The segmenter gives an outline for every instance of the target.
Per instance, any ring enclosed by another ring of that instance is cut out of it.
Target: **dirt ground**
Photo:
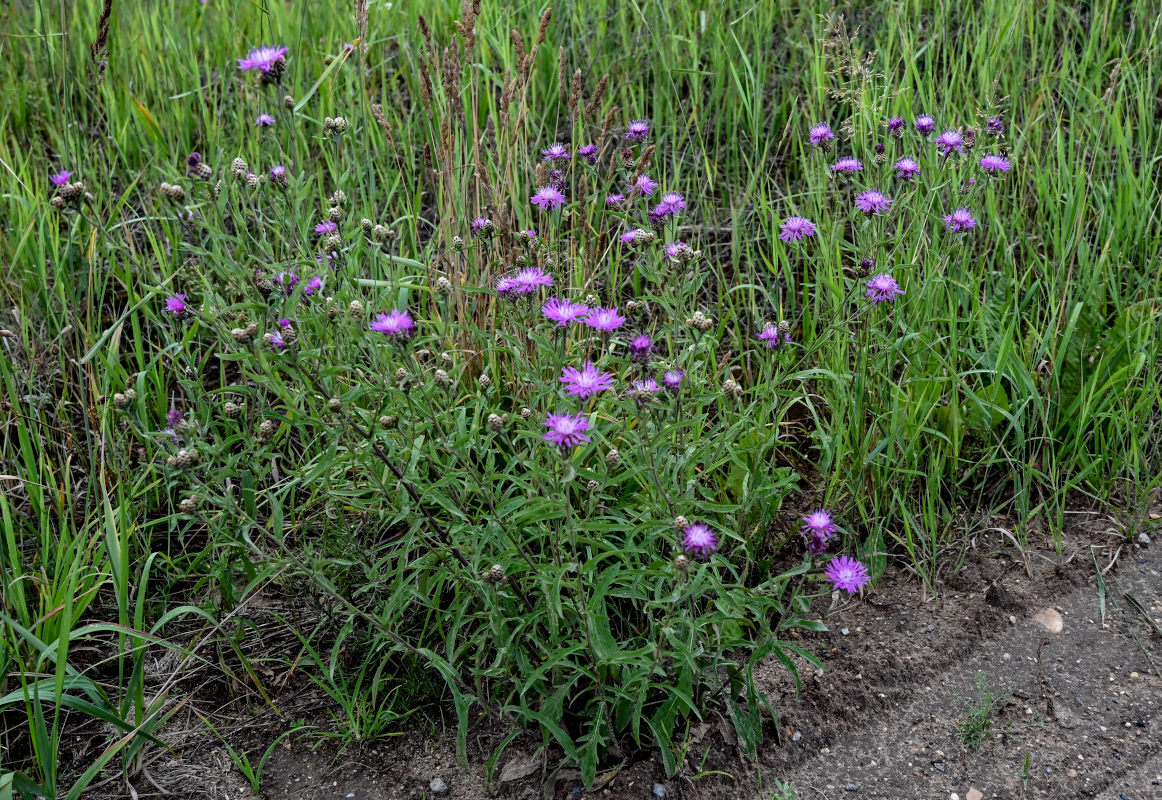
[[[719,718],[692,728],[683,770],[667,779],[656,755],[648,753],[604,774],[592,794],[604,798],[771,798],[775,780],[794,783],[796,799],[966,800],[1044,798],[1096,798],[1100,800],[1162,800],[1162,531],[1155,520],[1150,546],[1129,544],[1107,515],[1077,512],[1059,552],[1048,546],[1022,553],[999,530],[979,535],[967,552],[961,569],[936,596],[926,596],[914,574],[892,565],[866,596],[822,598],[814,611],[830,631],[802,636],[799,642],[824,659],[826,671],[805,670],[801,693],[778,663],[763,664],[757,678],[782,714],[755,761],[743,757]],[[505,731],[483,728],[470,741],[470,770],[457,765],[453,740],[431,731],[336,748],[315,736],[284,740],[275,749],[262,774],[261,797],[270,800],[418,800],[422,798],[572,798],[584,794],[576,771],[551,772],[554,753],[537,753],[538,739],[526,735],[509,746],[496,772],[525,773],[517,779],[485,785],[485,761]],[[176,797],[197,786],[196,796],[248,800],[256,798],[222,750],[208,741],[156,766],[150,780]],[[278,700],[286,718],[326,722],[324,699],[306,690]],[[253,760],[280,730],[257,714],[251,731]]]

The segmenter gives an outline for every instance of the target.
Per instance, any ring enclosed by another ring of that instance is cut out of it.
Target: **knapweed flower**
[[[820,554],[826,551],[829,542],[837,534],[838,530],[831,517],[827,511],[821,509],[813,512],[804,517],[801,532],[807,539],[807,548],[811,553]]]
[[[252,49],[246,58],[237,59],[239,69],[244,71],[257,70],[269,74],[273,69],[277,69],[285,61],[287,47],[265,46]]]
[[[918,133],[924,136],[930,135],[935,129],[935,121],[933,117],[929,115],[921,115],[915,119],[915,127]]]
[[[472,235],[478,237],[490,234],[494,229],[492,221],[487,218],[477,218],[472,220],[470,226]]]
[[[977,225],[968,208],[960,208],[943,217],[947,231],[960,232],[969,230]]]
[[[646,232],[639,228],[634,228],[620,235],[619,240],[625,244],[633,244],[643,237]]]
[[[869,583],[870,579],[866,566],[856,559],[841,555],[831,560],[825,570],[826,579],[833,584],[834,589],[841,590],[854,594],[861,588]]]
[[[186,300],[185,294],[176,293],[166,299],[165,311],[178,318],[184,317],[190,313]]]
[[[606,206],[617,206],[625,202],[625,195],[618,193],[607,195],[605,199]]]
[[[644,365],[648,363],[655,348],[650,336],[646,334],[640,334],[631,338],[629,344],[630,360]]]
[[[903,118],[899,117],[894,117],[889,119],[886,126],[889,134],[896,137],[901,137],[906,124]]]
[[[564,367],[559,381],[564,384],[566,393],[585,399],[594,394],[611,389],[613,385],[613,376],[609,373],[600,371],[590,362],[586,362],[580,370],[573,367]]]
[[[809,131],[809,142],[812,146],[819,147],[826,147],[830,141],[836,138],[830,127],[824,123],[819,123],[812,126]]]
[[[885,273],[881,273],[874,276],[867,281],[865,294],[874,305],[883,302],[893,302],[895,297],[904,293],[892,276]]]
[[[664,251],[665,255],[672,260],[676,261],[678,260],[683,248],[689,247],[686,243],[679,240],[677,240],[665,246]]]
[[[256,118],[255,125],[259,127],[270,127],[274,125],[276,121],[272,115],[264,113],[260,113]]]
[[[651,212],[659,216],[665,216],[676,215],[686,210],[687,206],[686,202],[681,194],[674,192],[670,192],[662,195],[658,203]]]
[[[169,428],[174,429],[178,428],[182,424],[184,417],[184,413],[181,409],[175,408],[171,408],[166,415],[166,421]]]
[[[789,332],[781,331],[778,325],[771,323],[767,323],[757,337],[769,349],[774,349],[784,344],[792,342]]]
[[[334,222],[330,220],[325,220],[314,226],[314,232],[320,236],[324,236],[336,233],[338,232],[338,225]]]
[[[535,292],[542,286],[548,287],[553,285],[553,278],[551,274],[538,267],[526,267],[513,274],[510,279],[515,283],[514,290],[518,294],[527,294]]]
[[[852,174],[856,172],[862,171],[863,167],[862,163],[858,160],[852,157],[844,157],[831,166],[833,172],[844,174]]]
[[[544,161],[570,160],[571,156],[567,147],[563,144],[558,142],[551,145],[541,151]]]
[[[294,288],[300,280],[300,276],[296,273],[288,271],[284,271],[277,274],[272,277],[273,281],[280,286],[284,294],[289,296],[293,292]]]
[[[583,320],[586,325],[596,330],[608,333],[614,331],[626,322],[626,318],[618,314],[617,306],[611,308],[597,307],[590,310]]]
[[[682,383],[684,376],[684,372],[680,370],[670,370],[665,372],[662,377],[662,384],[665,389],[672,394],[676,394],[680,392]]]
[[[892,200],[877,190],[870,190],[857,194],[855,198],[855,205],[857,209],[869,215],[878,214],[889,210],[892,202]]]
[[[304,285],[303,294],[306,296],[310,296],[323,288],[323,282],[320,276],[314,276]]]
[[[370,329],[383,334],[394,340],[407,340],[416,330],[416,324],[407,311],[393,310],[381,313],[370,323]]]
[[[986,123],[986,135],[993,138],[999,137],[1004,131],[1004,125],[1001,119],[997,118],[990,118]]]
[[[1008,171],[1011,165],[1010,161],[999,155],[995,154],[988,154],[981,158],[979,162],[982,169],[988,173],[1003,173]]]
[[[660,388],[655,379],[649,378],[643,380],[635,380],[628,392],[629,396],[637,400],[639,404],[643,402],[647,402],[653,399],[660,390]]]
[[[271,167],[269,174],[272,181],[283,186],[286,186],[288,182],[286,175],[286,166],[279,164],[277,164]]]
[[[596,164],[598,157],[598,147],[593,144],[587,144],[577,149],[576,153],[578,157],[583,159],[591,165]]]
[[[683,530],[683,539],[682,546],[685,551],[701,557],[707,557],[718,549],[718,541],[716,535],[707,525],[700,523],[694,523],[686,526]]]
[[[538,235],[536,229],[527,229],[518,232],[517,237],[528,243],[536,242]]]
[[[541,438],[563,449],[580,445],[591,441],[584,432],[592,427],[588,418],[581,414],[570,415],[566,414],[562,415],[548,414],[544,425],[550,430]]]
[[[546,301],[542,308],[542,313],[547,319],[556,323],[556,327],[564,327],[570,323],[579,321],[590,311],[589,307],[584,305],[554,297]]]
[[[941,155],[946,156],[950,155],[954,151],[960,153],[964,153],[964,137],[959,131],[950,129],[943,132],[933,141]]]
[[[511,276],[503,276],[496,281],[494,289],[500,297],[506,299],[513,299],[519,292],[520,287],[517,281]]]
[[[648,136],[650,127],[648,122],[644,120],[634,120],[629,123],[625,136],[628,141],[644,141]]]
[[[817,231],[814,223],[810,219],[797,216],[790,216],[780,226],[780,231],[779,238],[786,242],[793,242],[804,238],[813,237]]]
[[[565,201],[565,195],[555,186],[550,185],[538,188],[534,195],[530,199],[530,203],[544,211],[552,210],[560,207]]]
[[[892,165],[896,172],[896,178],[903,180],[910,180],[916,177],[920,172],[920,168],[917,162],[911,158],[907,157],[903,157]]]
[[[636,192],[646,196],[651,196],[658,187],[660,185],[651,179],[648,174],[643,174],[638,176],[631,188],[631,192]]]
[[[286,349],[286,341],[280,333],[274,332],[269,332],[264,335],[265,343],[275,350],[280,352]]]
[[[70,178],[72,177],[72,173],[66,170],[62,170],[61,172],[51,175],[49,179],[54,186],[62,186],[68,183]]]

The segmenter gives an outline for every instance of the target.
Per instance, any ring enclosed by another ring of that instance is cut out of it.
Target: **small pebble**
[[[860,791],[862,785],[858,783],[852,783],[845,785],[844,791],[855,792]]]
[[[802,733],[798,731],[795,731],[792,736],[792,742],[798,742],[802,737]]]
[[[667,791],[665,786],[659,783],[655,783],[652,788],[652,792],[653,796],[660,799],[667,797]]]
[[[448,792],[448,786],[442,778],[436,777],[431,780],[429,784],[429,788],[433,795],[440,797],[446,795]]]
[[[1150,545],[1151,541],[1149,535],[1144,532],[1138,535],[1136,540],[1138,544],[1144,547]]]
[[[849,629],[845,627],[841,629],[841,634],[845,636],[849,635]]]

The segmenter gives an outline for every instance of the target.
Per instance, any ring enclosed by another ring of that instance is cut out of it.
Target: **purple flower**
[[[520,285],[513,277],[507,276],[498,279],[495,285],[495,290],[501,298],[512,299],[519,293]]]
[[[831,170],[835,172],[845,174],[849,174],[862,171],[863,167],[862,163],[858,160],[852,157],[844,157],[831,166]]]
[[[274,349],[281,352],[287,347],[284,339],[280,333],[272,332],[265,334],[264,339],[265,342]]]
[[[172,429],[176,429],[182,424],[184,417],[184,412],[177,408],[171,408],[166,415],[167,426]]]
[[[583,322],[588,326],[596,330],[608,333],[614,331],[626,322],[626,318],[619,315],[617,306],[610,308],[598,307],[590,310],[584,318]]]
[[[527,267],[516,272],[511,278],[515,284],[514,291],[519,294],[527,294],[535,292],[542,286],[548,287],[553,285],[553,278],[551,274],[537,267]]]
[[[837,534],[838,530],[831,517],[827,511],[819,509],[802,518],[804,523],[800,532],[807,537],[807,548],[811,553],[820,554],[826,551],[829,541]]]
[[[651,378],[641,380],[635,380],[628,392],[628,396],[636,400],[639,405],[645,402],[649,402],[655,398],[660,389],[655,379]]]
[[[622,243],[629,244],[634,244],[644,231],[636,228],[623,233],[619,238]]]
[[[284,186],[288,185],[288,180],[286,176],[286,166],[277,163],[276,165],[272,166],[269,173],[272,181],[281,185]]]
[[[305,284],[303,292],[304,296],[311,296],[317,291],[321,290],[323,286],[323,282],[320,276],[314,276]]]
[[[693,523],[683,528],[683,540],[682,545],[685,551],[701,557],[707,557],[718,549],[718,541],[714,533],[707,525],[700,523]]]
[[[542,314],[548,319],[556,323],[556,327],[565,327],[570,323],[580,321],[590,310],[587,306],[554,297],[546,301],[542,308]]]
[[[828,142],[835,139],[835,135],[827,124],[823,123],[819,123],[812,126],[809,131],[809,141],[811,145],[818,147],[822,147],[826,146]]]
[[[246,58],[237,59],[239,69],[244,71],[253,70],[258,70],[264,73],[268,73],[278,65],[285,62],[286,47],[266,46],[252,49]]]
[[[910,180],[919,174],[920,170],[918,163],[911,158],[907,157],[903,157],[892,166],[897,170],[896,177],[903,180]]]
[[[564,204],[565,200],[565,195],[556,187],[551,185],[538,188],[534,195],[530,199],[530,203],[544,211],[554,210]]]
[[[905,127],[905,122],[903,118],[899,117],[894,117],[889,119],[886,126],[889,134],[896,137],[902,136],[903,130]]]
[[[646,196],[651,196],[658,187],[660,185],[651,179],[648,174],[639,175],[631,188],[631,193],[639,193]]]
[[[379,332],[392,339],[407,340],[416,330],[416,324],[407,311],[393,310],[387,312],[381,312],[370,324],[370,329]]]
[[[874,276],[867,281],[865,294],[874,305],[883,302],[893,302],[895,297],[904,293],[892,276],[885,273],[881,273]]]
[[[870,580],[868,570],[860,561],[841,555],[831,560],[825,570],[826,579],[831,582],[836,590],[841,590],[854,594],[862,587],[868,584]]]
[[[817,231],[814,223],[810,219],[797,216],[790,216],[780,226],[780,231],[779,238],[786,242],[793,242],[808,237],[813,237]]]
[[[688,247],[687,243],[677,240],[665,246],[664,252],[667,257],[673,260],[677,261],[682,248]]]
[[[950,155],[952,151],[963,153],[964,138],[959,131],[950,129],[941,133],[934,141],[941,155],[946,156]]]
[[[616,206],[622,204],[625,200],[625,196],[622,194],[617,193],[608,195],[605,199],[606,206]]]
[[[329,220],[325,220],[314,226],[314,233],[321,235],[328,235],[339,232],[338,225],[334,222]]]
[[[280,326],[284,328],[291,327],[292,321],[288,318],[281,318],[277,320],[277,321]]]
[[[856,195],[855,202],[857,209],[869,215],[878,214],[889,210],[892,202],[888,197],[876,190],[869,190]]]
[[[988,154],[981,158],[979,162],[982,169],[988,173],[1003,173],[1008,171],[1011,165],[1010,161],[997,154]]]
[[[536,229],[527,229],[518,232],[517,237],[526,240],[526,242],[531,243],[537,240],[538,236]]]
[[[643,365],[648,364],[652,352],[656,349],[649,335],[645,334],[640,334],[631,338],[629,345],[630,357],[632,361]]]
[[[276,121],[274,117],[269,114],[262,113],[257,116],[255,125],[259,127],[270,127],[274,125]]]
[[[172,296],[168,297],[166,301],[165,310],[172,315],[179,318],[189,313],[189,310],[186,301],[186,295],[177,293]]]
[[[929,115],[920,115],[915,121],[915,127],[918,133],[924,136],[930,135],[935,130],[935,121],[933,117]]]
[[[613,377],[610,373],[602,372],[595,367],[591,362],[586,362],[581,370],[571,367],[564,367],[559,381],[565,384],[567,393],[584,399],[599,392],[611,389],[613,385]]]
[[[472,220],[471,225],[471,229],[472,235],[478,237],[490,232],[493,228],[493,224],[491,220],[487,218],[477,218]]]
[[[588,163],[592,165],[597,163],[598,157],[598,147],[593,144],[587,144],[577,149],[577,156],[584,159]]]
[[[943,217],[947,231],[960,232],[969,230],[977,225],[968,208],[960,208]]]
[[[628,141],[642,141],[646,139],[649,133],[649,123],[644,120],[634,120],[628,125],[625,137]]]
[[[558,142],[551,145],[541,151],[544,161],[570,160],[571,158],[567,147],[563,144]]]
[[[53,185],[58,186],[62,186],[68,183],[72,175],[72,173],[66,170],[63,170],[56,174],[50,175],[50,180]]]
[[[654,208],[653,213],[661,215],[676,215],[686,210],[687,206],[686,202],[681,194],[674,192],[670,192],[662,195],[657,206]]]
[[[774,349],[784,344],[791,342],[791,338],[789,333],[780,334],[778,326],[772,323],[767,323],[757,337],[761,341],[763,341],[768,349]]]
[[[562,415],[548,414],[544,425],[550,430],[541,438],[563,449],[590,442],[589,437],[583,433],[592,427],[588,418],[581,414],[570,415],[566,414]]]
[[[684,376],[684,372],[680,370],[671,370],[664,373],[662,379],[662,383],[665,389],[669,392],[675,394],[680,393],[682,381]]]
[[[289,296],[293,291],[300,279],[300,277],[297,273],[284,271],[277,274],[272,277],[273,281],[281,286],[284,294]]]
[[[1004,131],[1004,125],[1001,119],[997,118],[990,118],[986,123],[986,135],[995,138],[1000,136]]]

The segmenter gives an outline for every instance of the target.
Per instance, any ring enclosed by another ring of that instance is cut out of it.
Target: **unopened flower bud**
[[[244,178],[249,170],[246,161],[239,156],[232,161],[231,172],[236,178]]]
[[[454,236],[452,239],[452,249],[455,251],[462,251],[464,248],[464,240],[459,236]]]
[[[442,352],[440,358],[442,363],[446,365],[452,365],[454,360],[452,354],[448,352]]]
[[[385,242],[388,238],[388,230],[385,225],[380,224],[372,226],[371,234],[373,239],[378,242]]]
[[[326,215],[327,219],[333,222],[340,222],[343,218],[343,211],[341,207],[337,206],[332,206],[327,210]]]
[[[680,571],[685,572],[688,568],[689,564],[689,560],[687,556],[683,554],[678,554],[673,560],[674,567]]]
[[[293,96],[288,94],[284,96],[283,101],[284,107],[289,108],[293,108],[295,105],[295,100]]]
[[[499,582],[505,577],[505,571],[503,566],[499,564],[494,564],[490,569],[490,573],[493,580]]]
[[[362,229],[365,234],[370,236],[374,230],[374,226],[371,220],[367,218],[362,218],[360,224]]]
[[[130,403],[136,400],[137,394],[136,390],[132,388],[127,388],[124,393],[124,394]]]
[[[348,310],[349,314],[354,317],[362,317],[364,310],[363,304],[358,300],[354,300],[349,303]]]
[[[732,379],[728,379],[723,382],[722,389],[724,394],[733,399],[736,399],[742,395],[744,390],[739,383]]]
[[[490,387],[492,382],[490,377],[486,373],[479,376],[477,383],[480,389],[485,390]]]
[[[233,328],[231,331],[231,336],[238,342],[242,344],[248,343],[252,338],[247,330],[240,328]]]
[[[226,417],[230,419],[234,419],[241,415],[243,409],[240,404],[228,401],[223,405],[223,412]]]
[[[789,335],[791,326],[787,320],[780,320],[777,325],[777,329],[780,335],[785,337],[785,336]]]
[[[446,371],[442,369],[437,369],[433,374],[433,381],[439,386],[448,386],[451,382],[450,377]]]
[[[440,276],[435,283],[435,289],[438,294],[446,296],[451,294],[453,287],[451,282],[446,276]]]
[[[268,439],[274,435],[277,430],[278,424],[274,419],[264,419],[259,426],[258,432],[260,440]]]
[[[195,459],[189,450],[181,449],[176,456],[176,463],[178,467],[184,469],[190,467],[194,462]]]
[[[385,429],[392,429],[397,425],[398,419],[393,415],[381,415],[378,421],[381,427]]]
[[[504,426],[504,419],[499,415],[493,413],[488,416],[487,421],[487,425],[490,430],[498,433],[502,431]]]
[[[113,402],[116,409],[124,409],[128,407],[130,403],[129,400],[124,393],[118,393],[113,394]]]
[[[529,420],[533,415],[532,409],[528,407],[522,407],[520,412],[520,416],[525,420]]]
[[[337,413],[342,410],[342,406],[343,404],[341,398],[337,396],[332,396],[328,402],[328,410],[333,413]]]
[[[605,464],[611,469],[615,468],[621,465],[622,461],[619,451],[616,449],[610,449],[605,456]]]
[[[672,523],[674,530],[681,532],[690,524],[687,518],[683,515],[678,515],[673,519]]]
[[[597,492],[601,488],[601,484],[598,480],[591,479],[586,483],[587,490],[591,493]]]
[[[192,514],[197,510],[199,503],[197,496],[190,496],[181,500],[179,507],[181,513],[188,514]]]
[[[333,205],[342,205],[346,203],[347,197],[345,193],[341,189],[337,189],[333,193],[327,200]]]

